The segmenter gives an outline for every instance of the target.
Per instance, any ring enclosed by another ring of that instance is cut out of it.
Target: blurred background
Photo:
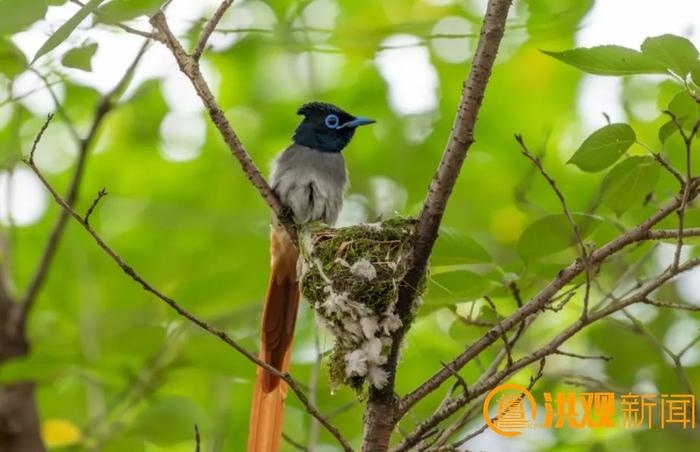
[[[631,123],[644,144],[661,151],[656,129],[665,122],[660,113],[680,87],[665,76],[604,77],[585,75],[539,52],[614,43],[637,49],[645,37],[672,32],[700,44],[700,3],[693,0],[516,0],[478,123],[476,138],[448,208],[433,260],[433,275],[458,270],[449,290],[429,289],[419,318],[408,335],[396,389],[403,394],[427,378],[485,330],[470,320],[494,321],[480,297],[490,292],[502,315],[516,309],[502,283],[517,278],[525,297],[535,292],[576,256],[574,248],[545,256],[526,256],[519,245],[523,231],[537,219],[560,211],[557,199],[521,153],[512,135],[519,132],[557,180],[573,211],[586,212],[596,197],[603,175],[585,173],[566,163],[584,138],[607,121]],[[289,144],[299,105],[314,99],[332,102],[354,114],[376,118],[378,123],[360,131],[344,153],[352,182],[341,217],[341,225],[418,212],[449,133],[485,9],[486,0],[235,1],[213,35],[202,62],[204,74],[245,147],[267,175],[272,158]],[[204,451],[243,451],[254,368],[248,361],[212,337],[194,329],[124,275],[78,226],[70,223],[30,319],[31,356],[0,367],[1,383],[29,377],[38,381],[37,396],[46,443],[55,450],[192,451],[194,423],[201,427]],[[268,209],[243,174],[170,54],[159,42],[151,44],[120,102],[104,123],[91,150],[77,205],[82,213],[102,186],[109,192],[91,219],[96,229],[138,272],[188,309],[226,330],[250,350],[256,350],[261,303],[268,277]],[[18,294],[28,285],[59,210],[37,179],[18,159],[27,153],[47,114],[60,105],[85,135],[100,96],[114,87],[142,45],[143,38],[88,17],[66,41],[27,68],[13,69],[11,54],[18,48],[29,62],[46,39],[81,7],[76,2],[52,0],[45,13],[19,31],[0,21],[10,40],[0,53],[0,219],[3,239],[2,259],[11,270],[9,285]],[[631,310],[651,337],[634,330],[623,316],[600,322],[573,338],[566,350],[616,356],[610,363],[554,356],[533,392],[540,401],[542,391],[575,390],[572,381],[628,393],[686,393],[663,347],[680,351],[700,330],[699,314],[639,306]],[[516,438],[501,438],[487,431],[466,445],[472,450],[688,450],[699,443],[696,434],[658,427],[647,430],[537,430]],[[360,443],[362,406],[350,389],[329,387],[325,365],[317,358],[332,346],[333,337],[316,327],[311,312],[302,305],[291,373],[315,390],[318,405],[356,446]],[[55,188],[65,191],[79,151],[65,122],[56,117],[36,150],[36,162]],[[663,173],[649,204],[641,192],[623,215],[604,204],[595,212],[605,220],[589,239],[600,244],[644,218],[676,189],[675,181]],[[166,12],[173,31],[189,48],[219,1],[174,0]],[[675,245],[643,246],[610,263],[594,296],[612,289],[625,268],[645,257],[641,272],[659,271],[671,261]],[[524,354],[577,318],[581,301],[575,297],[569,310],[542,315],[515,352]],[[662,289],[664,300],[700,304],[700,271],[692,271]],[[289,396],[284,432],[304,445],[314,433],[311,420],[293,396]],[[400,424],[405,432],[434,409],[445,394],[438,391]],[[62,58],[69,50],[97,45],[88,67],[74,68]],[[700,385],[700,349],[696,346],[682,356],[689,381]],[[467,382],[474,381],[497,351],[493,347],[461,372]],[[662,145],[671,162],[683,161],[677,136]],[[332,438],[321,430],[315,451],[335,451]],[[688,211],[687,226],[700,226],[700,209]],[[127,23],[135,29],[151,30],[143,16]],[[526,369],[511,380],[526,383],[535,370]],[[459,434],[460,438],[483,424],[479,417]],[[644,155],[646,149],[635,145],[630,153]]]

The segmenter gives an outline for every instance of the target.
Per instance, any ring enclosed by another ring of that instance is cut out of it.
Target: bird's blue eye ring
[[[325,117],[325,125],[329,128],[334,129],[338,127],[339,125],[339,120],[338,116],[334,114],[331,114]]]

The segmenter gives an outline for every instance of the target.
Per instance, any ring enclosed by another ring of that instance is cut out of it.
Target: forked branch
[[[435,173],[416,226],[412,265],[400,285],[397,306],[398,313],[407,317],[412,309],[417,295],[416,290],[425,274],[429,258],[451,193],[459,175],[468,151],[474,140],[474,129],[501,40],[504,34],[506,21],[512,0],[489,0],[475,53],[468,76],[463,86],[462,95],[452,130],[440,163]],[[382,451],[387,449],[392,429],[401,416],[394,392],[396,372],[400,347],[409,326],[405,325],[392,336],[392,345],[385,368],[389,376],[387,384],[381,390],[371,389],[365,424],[364,450]],[[451,375],[450,366],[442,369],[445,375]]]
[[[86,230],[96,243],[125,273],[145,290],[168,305],[180,315],[203,330],[215,336],[244,356],[250,361],[283,380],[295,394],[310,414],[318,420],[338,441],[345,451],[352,450],[347,442],[336,428],[312,405],[299,384],[289,373],[281,372],[256,356],[242,346],[223,331],[196,316],[159,290],[138,273],[98,235],[91,225],[72,208],[53,188],[33,162],[27,159],[24,161],[40,180],[59,206],[71,217]]]
[[[296,241],[296,228],[293,220],[277,196],[259,170],[239,139],[211,91],[199,68],[198,59],[206,45],[207,39],[225,11],[232,2],[224,1],[214,16],[205,27],[204,31],[197,44],[195,52],[201,48],[198,56],[188,54],[169,28],[164,12],[160,11],[153,16],[150,21],[153,26],[159,33],[163,42],[172,53],[181,71],[189,79],[198,95],[202,101],[212,121],[222,136],[230,151],[239,162],[245,174],[252,184],[294,241]],[[208,27],[213,24],[211,31]]]

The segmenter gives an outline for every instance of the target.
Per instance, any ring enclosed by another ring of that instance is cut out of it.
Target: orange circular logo
[[[527,388],[516,384],[502,384],[490,391],[484,400],[483,407],[483,416],[486,423],[491,430],[501,435],[510,437],[520,435],[525,428],[532,427],[536,418],[536,404],[534,398]],[[497,399],[497,414],[492,418],[489,413],[489,409],[491,401],[496,395],[500,395]],[[530,408],[526,407],[526,401]]]

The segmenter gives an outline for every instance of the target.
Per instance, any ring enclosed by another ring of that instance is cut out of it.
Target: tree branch
[[[650,147],[637,139],[636,143],[650,152],[650,153],[659,164],[671,175],[680,183],[681,187],[685,185],[685,180],[682,174],[675,169],[660,153],[655,151]]]
[[[507,367],[481,382],[472,386],[468,392],[462,394],[443,405],[442,409],[418,425],[411,434],[402,441],[392,452],[399,452],[408,450],[421,439],[424,434],[434,428],[441,422],[449,417],[471,400],[492,389],[508,376],[530,364],[556,352],[563,343],[588,325],[630,305],[642,301],[652,292],[679,274],[687,271],[700,265],[700,258],[696,258],[676,267],[672,265],[654,280],[645,285],[632,295],[585,317],[581,317],[544,346],[532,353],[514,362],[512,366]]]
[[[305,452],[311,452],[312,450],[295,440],[290,436],[282,431],[282,439],[288,443],[291,446],[297,450]]]
[[[674,259],[674,267],[678,267],[680,262],[683,243],[685,210],[689,201],[690,189],[690,183],[685,183],[683,187],[683,197],[682,202],[677,211],[678,221],[678,227],[677,244]],[[692,180],[692,166],[691,151],[693,138],[696,132],[694,128],[690,135],[685,133],[682,122],[678,119],[674,113],[670,111],[664,111],[669,115],[676,126],[683,141],[685,146],[686,168],[686,181]]]
[[[585,317],[588,313],[588,304],[590,295],[591,281],[591,268],[588,253],[585,246],[580,229],[569,210],[565,199],[562,193],[559,189],[555,181],[545,170],[539,158],[530,153],[521,135],[516,133],[515,138],[521,147],[521,151],[525,157],[527,157],[539,171],[551,187],[558,199],[561,205],[564,214],[573,229],[574,235],[580,249],[581,257],[585,266],[586,280],[585,290],[583,304],[583,314]]]
[[[34,155],[38,144],[47,128],[54,116],[52,113],[50,113],[40,129],[34,140],[28,156],[29,162],[34,163]]]
[[[456,182],[469,149],[474,140],[474,129],[486,88],[505,28],[505,23],[512,0],[490,0],[488,3],[477,46],[469,74],[463,86],[462,95],[451,133],[440,163],[432,181],[416,226],[412,264],[400,285],[396,309],[403,318],[409,318],[416,296],[416,289],[425,276],[428,260],[437,236],[440,224],[450,195]],[[391,348],[385,368],[389,375],[387,384],[380,391],[371,387],[365,424],[365,437],[363,450],[382,451],[387,449],[392,428],[399,417],[385,421],[396,407],[394,391],[399,352],[408,327],[405,322],[393,335]],[[442,369],[446,374],[450,374],[450,370]],[[380,407],[390,407],[389,411]]]
[[[122,23],[117,23],[113,25],[119,28],[128,33],[144,37],[149,39],[160,40],[156,34],[147,32],[140,30],[134,28]],[[84,2],[80,0],[70,0],[71,2],[76,4],[80,6],[85,6]],[[107,25],[112,25],[111,23]]]
[[[95,209],[102,198],[108,194],[105,188],[102,188],[99,192],[86,212],[84,219],[85,224],[89,224],[89,221],[90,217]]]
[[[194,425],[195,441],[195,452],[200,452],[201,445],[200,442],[200,433],[199,428],[197,424]]]
[[[635,227],[595,250],[589,254],[589,265],[599,265],[609,257],[631,244],[642,241],[652,239],[652,227],[678,209],[682,202],[682,194],[678,194],[649,218]],[[558,276],[554,279],[517,311],[501,321],[501,326],[507,331],[511,329],[529,316],[544,308],[552,297],[585,269],[583,262],[578,259],[559,272]],[[417,388],[412,391],[400,401],[397,416],[403,416],[413,405],[433,391],[452,375],[443,368]],[[460,369],[467,363],[500,337],[500,328],[494,327],[485,333],[450,363],[452,368]],[[689,182],[692,194],[691,198],[697,196],[698,181],[694,179]]]
[[[217,337],[243,355],[250,361],[286,382],[289,387],[311,415],[315,417],[338,441],[346,452],[352,450],[347,442],[340,433],[318,410],[315,406],[311,404],[298,383],[290,374],[281,372],[247,350],[225,333],[205,321],[200,319],[184,308],[171,298],[165,295],[147,281],[122,259],[96,232],[51,186],[33,162],[28,159],[24,161],[36,175],[62,209],[87,231],[92,237],[100,248],[107,253],[112,260],[129,276],[145,290],[167,304],[180,315],[203,330]]]
[[[113,89],[103,96],[96,106],[93,120],[87,135],[80,142],[78,157],[72,178],[65,198],[68,205],[72,206],[77,198],[89,151],[95,139],[98,130],[107,114],[112,110],[114,97],[118,96],[131,79],[133,73],[148,47],[150,41],[145,41],[134,60]],[[20,300],[22,306],[20,310],[20,324],[24,325],[38,293],[46,278],[52,261],[58,247],[59,242],[67,223],[68,215],[65,211],[61,211],[48,239],[38,265],[24,295]],[[28,158],[33,166],[33,155],[41,135],[39,134],[33,145]],[[47,121],[43,129],[48,125]]]
[[[199,60],[206,46],[208,40],[220,21],[222,17],[233,2],[235,0],[224,0],[217,9],[214,14],[205,25],[192,53],[192,58],[195,62]]]
[[[161,34],[164,43],[172,53],[181,71],[187,76],[207,110],[211,120],[217,128],[232,154],[239,162],[245,174],[291,237],[296,242],[296,228],[293,220],[286,209],[260,172],[250,156],[243,146],[218,104],[200,70],[197,61],[185,51],[181,44],[170,30],[163,12],[159,11],[150,19],[151,23]]]
[[[653,346],[659,350],[661,354],[669,357],[674,365],[674,371],[681,386],[683,386],[687,393],[694,394],[695,392],[691,381],[681,362],[682,355],[700,338],[700,336],[690,342],[688,346],[684,347],[679,353],[675,353],[664,344],[658,340],[655,336],[644,327],[643,323],[626,309],[622,309],[623,314],[628,318],[631,324],[629,325],[633,331],[646,337]],[[695,411],[700,410],[700,404],[695,400]]]
[[[658,307],[674,309],[678,309],[690,311],[700,311],[700,306],[684,304],[678,303],[664,302],[653,300],[648,298],[642,301],[642,302],[646,304],[653,305]]]
[[[512,365],[513,361],[511,347],[510,342],[506,334],[506,330],[502,327],[496,307],[490,297],[484,295],[484,299],[486,300],[494,314],[496,319],[496,325],[499,330],[500,328],[500,334],[503,341],[504,346],[504,350],[506,354],[507,360],[507,365]],[[524,322],[520,324],[524,326]]]
[[[530,391],[541,377],[543,376],[546,362],[545,358],[541,358],[537,373],[533,376],[531,376],[530,381],[526,389]],[[454,448],[458,448],[485,431],[488,426],[489,425],[485,424],[482,427],[456,442],[452,445]],[[514,402],[490,420],[494,422],[511,408],[516,402],[515,400]],[[521,393],[517,400],[522,400],[525,393]]]
[[[470,413],[473,410],[470,408],[452,425],[443,430],[438,436],[436,440],[431,446],[444,445],[449,439],[453,435],[466,425],[472,417]],[[478,385],[496,373],[502,361],[508,357],[508,349],[504,346],[494,358],[488,368],[482,373],[474,384]],[[522,336],[527,328],[532,324],[535,318],[534,316],[530,316],[521,322],[515,334],[508,344],[511,350]],[[511,283],[509,286],[520,308],[522,305],[519,289],[515,283]],[[477,403],[479,396],[471,402]],[[510,363],[512,365],[512,357]]]
[[[599,360],[610,361],[615,358],[611,356],[603,355],[584,355],[568,352],[559,349],[555,349],[552,353],[553,354],[571,357],[584,360]]]
[[[678,238],[679,234],[679,230],[653,230],[648,233],[648,239],[653,240],[658,240]],[[700,228],[688,228],[683,230],[683,237],[696,237],[700,236]]]

